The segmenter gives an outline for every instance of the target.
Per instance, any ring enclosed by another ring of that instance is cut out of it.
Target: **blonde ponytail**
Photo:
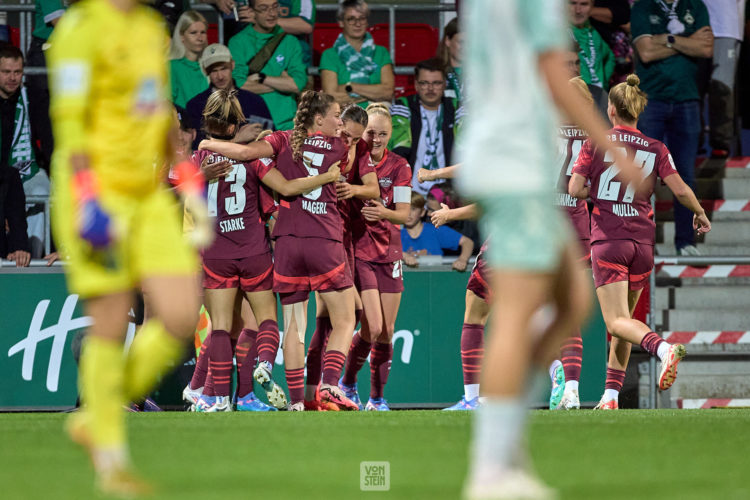
[[[234,132],[236,133],[239,126],[246,122],[242,108],[236,96],[236,91],[216,90],[209,97],[203,112],[203,129],[209,135],[227,135],[231,125],[235,126]]]
[[[609,100],[615,108],[618,117],[627,122],[635,122],[646,107],[648,101],[647,96],[639,87],[640,81],[639,77],[633,73],[627,76],[626,81],[619,84],[612,88],[609,93]]]

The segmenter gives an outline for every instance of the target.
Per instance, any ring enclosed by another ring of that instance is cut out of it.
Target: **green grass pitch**
[[[185,499],[370,499],[458,499],[467,466],[467,447],[471,423],[470,412],[396,411],[388,413],[357,413],[197,414],[172,412],[128,415],[132,454],[139,471],[159,488],[154,498]],[[599,412],[532,412],[529,441],[538,473],[567,499],[750,499],[750,410],[679,410]],[[62,431],[65,414],[0,414],[3,440],[0,449],[0,499],[93,499],[91,468],[83,452],[67,440]],[[390,461],[390,492],[362,492],[359,487],[360,461]]]

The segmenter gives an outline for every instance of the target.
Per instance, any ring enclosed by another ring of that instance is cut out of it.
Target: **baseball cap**
[[[204,50],[200,59],[200,66],[203,72],[207,74],[207,68],[216,63],[224,62],[226,63],[232,61],[232,56],[228,48],[222,44],[216,43],[207,46]]]

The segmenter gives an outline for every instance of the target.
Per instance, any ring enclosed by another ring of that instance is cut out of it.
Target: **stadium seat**
[[[421,61],[435,56],[439,41],[439,34],[437,29],[429,24],[419,23],[397,23],[395,33],[395,65],[399,66],[408,65],[413,65]],[[370,31],[376,44],[389,48],[389,26],[387,22],[371,26]]]
[[[414,75],[398,75],[398,73],[395,77],[394,96],[395,98],[404,97],[415,94],[416,93],[414,85]]]
[[[322,53],[327,49],[332,47],[336,39],[342,30],[337,23],[316,23],[314,27],[312,44],[313,54],[313,65],[317,66],[319,65]]]
[[[218,23],[211,23],[208,27],[206,35],[207,35],[207,43],[210,44],[219,43],[218,30]],[[228,42],[228,40],[225,40],[225,46]]]
[[[15,46],[19,48],[21,48],[20,39],[20,29],[15,27],[10,26],[10,43]]]

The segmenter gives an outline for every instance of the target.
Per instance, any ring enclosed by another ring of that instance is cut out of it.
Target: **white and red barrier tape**
[[[735,212],[750,211],[750,200],[720,200],[700,200],[700,203],[704,210],[712,212]],[[660,200],[656,202],[655,207],[657,212],[669,212],[673,207],[673,202],[670,200]]]
[[[662,332],[662,336],[668,343],[693,344],[750,344],[750,331],[666,331]]]
[[[750,277],[750,265],[714,265],[702,267],[679,265],[670,265],[662,264],[656,266],[657,275],[665,276],[675,278],[694,278],[698,277],[709,278]]]
[[[741,157],[736,157],[728,159],[726,163],[726,168],[750,168],[750,157],[746,156]]]
[[[728,398],[708,398],[704,399],[676,399],[677,407],[681,409],[703,409],[716,408],[739,407],[750,407],[750,399]]]

